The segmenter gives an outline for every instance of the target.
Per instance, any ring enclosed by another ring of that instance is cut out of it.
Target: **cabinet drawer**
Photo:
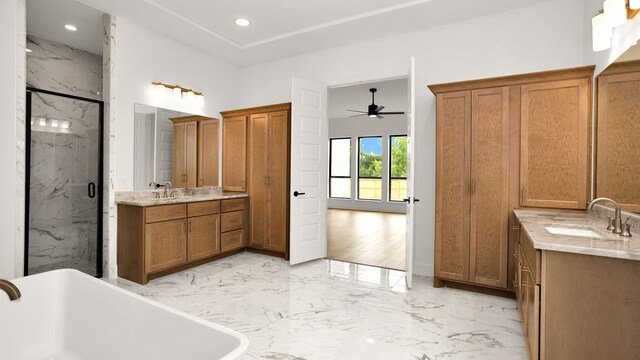
[[[221,232],[225,232],[238,229],[242,229],[244,226],[244,211],[235,211],[237,212],[223,213],[221,216]]]
[[[235,211],[242,210],[246,207],[244,207],[245,199],[243,198],[239,198],[241,199],[234,199],[222,200],[222,212],[230,212]]]
[[[220,212],[220,201],[208,201],[204,202],[196,202],[188,204],[188,216],[190,217],[216,214]]]
[[[221,234],[221,251],[223,252],[240,248],[244,246],[244,231],[241,229],[233,231],[227,232]]]
[[[171,220],[180,219],[186,217],[186,208],[185,204],[176,204],[174,205],[166,205],[147,207],[146,209],[145,222],[148,223]]]
[[[535,249],[521,225],[520,244],[520,250],[526,259],[526,262],[530,268],[531,273],[536,284],[540,285],[541,275],[540,277],[541,261],[541,252]]]

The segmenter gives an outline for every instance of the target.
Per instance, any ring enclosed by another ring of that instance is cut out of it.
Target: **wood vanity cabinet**
[[[612,64],[602,73],[597,77],[597,85],[596,156],[596,197],[608,197],[616,200],[623,209],[634,212],[640,212],[640,191],[637,186],[640,178],[640,147],[637,142],[640,137],[640,124],[638,111],[640,95],[640,60]]]
[[[148,207],[118,204],[118,276],[145,285],[148,280],[162,276],[242,251],[246,246],[246,220],[248,207],[246,198],[238,198],[166,205],[150,206]]]
[[[507,254],[516,252],[513,227],[517,223],[511,211],[519,206],[585,208],[589,183],[589,128],[591,79],[594,66],[571,69],[429,86],[436,97],[436,211],[435,234],[435,285],[442,286],[447,282],[514,291],[513,276],[517,261]]]
[[[223,127],[222,174],[222,186],[224,191],[246,191],[246,180],[247,174],[246,170],[247,162],[247,115],[231,116],[222,111],[223,119]]]
[[[290,103],[222,112],[224,122],[227,118],[234,119],[248,119],[246,158],[247,156],[247,190],[250,196],[250,208],[249,221],[250,225],[249,248],[288,258],[289,206],[290,132]]]
[[[174,188],[182,188],[202,186],[218,186],[219,120],[194,115],[169,119],[173,122],[173,179],[172,184]]]

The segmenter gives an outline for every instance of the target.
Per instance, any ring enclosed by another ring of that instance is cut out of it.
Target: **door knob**
[[[293,197],[297,197],[301,195],[305,195],[305,193],[303,192],[294,191],[293,195],[295,196]]]

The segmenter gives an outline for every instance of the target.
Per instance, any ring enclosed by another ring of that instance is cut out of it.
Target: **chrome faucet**
[[[19,290],[14,284],[9,281],[0,279],[0,290],[2,290],[8,295],[10,300],[13,301],[18,299],[22,296]]]
[[[615,211],[615,218],[609,218],[609,225],[606,230],[611,230],[613,233],[620,234],[622,233],[622,228],[621,209],[618,203],[612,199],[603,197],[604,198],[598,198],[591,201],[588,206],[588,210],[590,210],[597,204],[601,202],[608,202],[614,205]]]
[[[172,189],[172,185],[171,182],[166,182],[163,186],[164,190],[164,194],[163,197],[166,198],[168,197],[168,193],[167,191],[168,189]],[[171,194],[173,194],[173,191],[171,191]]]

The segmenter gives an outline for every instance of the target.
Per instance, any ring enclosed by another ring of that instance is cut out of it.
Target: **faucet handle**
[[[626,222],[623,224],[622,225],[622,230],[620,234],[620,236],[627,237],[632,237],[631,230],[632,227],[636,227],[635,226]],[[629,220],[628,218],[627,221]]]

